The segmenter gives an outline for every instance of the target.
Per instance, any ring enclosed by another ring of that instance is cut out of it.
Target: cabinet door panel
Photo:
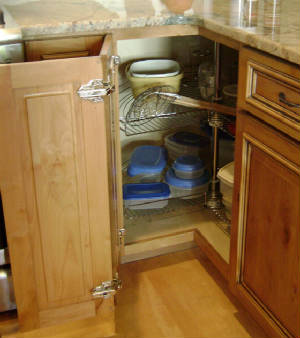
[[[111,165],[108,141],[111,137],[108,125],[110,120],[109,111],[110,100],[106,97],[103,102],[96,103],[80,99],[77,93],[78,88],[92,79],[102,78],[106,81],[108,74],[108,55],[7,65],[0,66],[0,76],[6,87],[6,92],[1,90],[1,157],[1,191],[3,198],[8,240],[11,257],[19,319],[23,328],[27,330],[41,326],[92,316],[101,316],[90,325],[98,325],[102,317],[107,320],[106,335],[110,326],[113,331],[114,308],[112,299],[103,301],[92,297],[91,289],[105,281],[113,279],[111,231],[110,196],[109,172]],[[106,43],[106,47],[110,44],[111,40]]]
[[[245,235],[243,265],[241,276],[241,283],[258,298],[261,303],[291,332],[296,335],[295,329],[299,324],[300,313],[299,308],[299,288],[300,278],[298,261],[300,252],[299,239],[300,218],[299,213],[300,196],[299,181],[300,177],[298,173],[288,169],[275,159],[254,146],[251,150],[251,155],[249,173],[249,185]]]
[[[272,129],[261,122],[241,112],[238,117],[238,123],[236,144],[235,189],[234,195],[231,261],[233,267],[232,274],[232,284],[235,292],[242,301],[269,332],[275,337],[298,337],[300,333],[300,199],[300,151],[299,144]]]
[[[40,227],[41,243],[47,298],[48,302],[62,301],[71,298],[79,297],[84,295],[84,282],[83,259],[81,252],[79,194],[78,183],[79,179],[76,162],[78,157],[75,150],[76,144],[76,137],[73,131],[74,112],[72,108],[70,93],[59,93],[55,95],[25,96],[28,119],[30,143],[32,155],[33,175],[36,196],[37,210]]]

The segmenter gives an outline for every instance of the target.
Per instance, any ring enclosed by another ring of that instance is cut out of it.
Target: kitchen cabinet
[[[122,191],[122,180],[120,162],[118,99],[117,71],[113,56],[115,42],[108,34],[104,39],[100,37],[83,38],[79,37],[53,40],[30,41],[26,43],[27,62],[1,66],[1,122],[1,188],[19,319],[21,330],[27,331],[77,320],[83,326],[96,327],[98,334],[107,335],[114,334],[114,298],[94,298],[92,290],[104,282],[114,281],[113,287],[117,287],[117,268],[119,261],[119,230],[122,226],[123,209],[120,198]],[[169,237],[167,227],[166,233],[156,238],[155,245],[161,248],[165,240],[167,248],[183,244],[186,249],[194,243],[193,233],[196,224],[203,223],[206,230],[213,222],[212,217],[204,216],[199,219],[192,212],[188,218],[183,215],[172,220],[165,218],[157,227],[168,225],[175,219],[180,225],[185,217],[189,228],[186,233],[180,234],[176,228]],[[94,102],[78,96],[78,89],[93,79],[100,79],[110,82],[109,95],[103,97],[104,102]],[[225,257],[228,253],[229,237],[216,228],[217,235],[226,236]],[[218,254],[219,260],[228,274],[228,263]],[[154,242],[150,242],[151,251]]]
[[[123,231],[121,156],[119,131],[117,67],[114,63],[115,42],[109,34],[104,38],[98,37],[36,41],[26,42],[27,60],[32,62],[0,66],[1,89],[0,164],[1,189],[21,329],[25,331],[77,320],[80,329],[95,327],[99,335],[108,336],[114,334],[114,298],[93,298],[92,290],[104,282],[114,280],[117,288],[117,267],[119,263],[120,247],[119,231]],[[287,118],[278,107],[278,102],[272,107],[246,86],[251,83],[246,73],[250,66],[243,66],[240,71],[239,88],[239,111],[236,147],[235,188],[233,203],[233,225],[231,237],[216,225],[215,219],[204,210],[178,215],[171,219],[160,215],[147,223],[148,229],[157,230],[150,240],[143,238],[127,246],[128,257],[134,259],[145,258],[155,248],[161,254],[179,248],[188,248],[196,242],[226,277],[230,274],[232,290],[267,330],[280,336],[282,332],[295,337],[299,334],[299,258],[298,242],[299,238],[299,148],[297,136],[297,116],[290,114]],[[80,98],[77,92],[82,85],[99,78],[111,81],[110,95],[103,97],[104,102],[94,102]],[[151,38],[156,30],[157,36],[201,34],[236,49],[240,49],[240,44],[230,39],[184,25],[183,33],[168,27],[145,31]],[[273,74],[280,83],[288,84],[289,91],[298,90],[295,73],[289,74],[291,79],[286,80]],[[143,31],[137,32],[116,32],[124,40],[128,34],[132,38],[143,37]],[[174,221],[183,227],[170,230]],[[264,70],[269,71],[269,63],[263,62]],[[241,60],[247,61],[247,54],[241,53]],[[258,118],[251,117],[241,110],[250,112]],[[230,244],[231,250],[230,263],[227,259]],[[284,74],[291,66],[284,65]],[[269,72],[262,80],[269,81]],[[221,247],[220,253],[215,250],[216,245]],[[241,94],[247,92],[247,101]],[[269,102],[273,99],[270,91]]]
[[[299,91],[300,77],[299,68],[245,48],[240,54],[239,95],[239,110],[237,120],[237,126],[235,160],[235,185],[233,201],[233,217],[231,247],[231,289],[264,328],[273,337],[300,337],[300,331],[300,212],[300,145],[295,132],[299,127],[299,96],[295,95]],[[292,106],[278,100],[283,92],[288,100],[295,102]]]
[[[116,277],[117,257],[117,224],[115,209],[115,179],[112,174],[116,171],[113,144],[111,113],[114,109],[113,95],[103,97],[104,102],[95,102],[79,97],[77,90],[94,78],[110,81],[113,91],[115,74],[112,54],[113,48],[112,37],[107,35],[99,55],[77,58],[64,58],[0,66],[1,90],[1,143],[1,188],[19,319],[22,331],[85,318],[92,318],[86,325],[98,325],[98,332],[108,335],[114,333],[114,299],[95,298],[92,290],[103,282],[112,280]],[[102,331],[99,322],[105,326]]]

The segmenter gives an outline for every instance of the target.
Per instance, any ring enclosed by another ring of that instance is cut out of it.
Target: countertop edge
[[[94,32],[99,34],[103,33],[112,32],[117,29],[128,28],[139,28],[170,25],[195,25],[239,42],[250,46],[259,50],[281,58],[290,62],[300,65],[300,54],[294,50],[283,45],[262,35],[248,31],[244,28],[230,26],[216,21],[212,19],[197,16],[169,15],[164,15],[157,17],[149,17],[129,18],[125,20],[121,18],[113,19],[103,22],[95,20],[89,20],[77,22],[66,22],[51,25],[47,24],[39,24],[32,26],[21,26],[20,31],[23,40],[28,40],[41,39],[45,36],[54,38],[58,36],[90,33]]]

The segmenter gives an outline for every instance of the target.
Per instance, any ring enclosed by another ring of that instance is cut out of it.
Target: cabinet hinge
[[[119,228],[119,233],[120,245],[123,245],[125,240],[126,230],[125,228],[121,228],[120,230]]]
[[[91,293],[94,298],[103,298],[105,299],[110,298],[110,297],[115,295],[122,287],[122,281],[116,277],[110,281],[106,281],[101,283],[102,284],[95,287],[95,288],[91,290]]]
[[[116,55],[112,55],[111,58],[112,63],[115,65],[119,65],[121,63],[121,59],[120,56]]]
[[[103,102],[103,96],[110,95],[115,89],[111,84],[110,82],[106,82],[101,79],[93,79],[88,82],[88,83],[83,85],[79,88],[77,92],[80,98],[94,102]]]

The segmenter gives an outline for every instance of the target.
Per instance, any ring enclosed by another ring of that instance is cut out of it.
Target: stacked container
[[[197,156],[188,155],[186,156],[182,156],[177,158],[172,167],[167,172],[165,180],[169,184],[171,192],[172,197],[177,197],[194,198],[206,192],[208,188],[209,181],[209,177],[208,173],[205,169],[203,161]]]
[[[126,208],[133,209],[156,209],[165,207],[168,203],[168,199],[170,195],[170,190],[168,185],[160,182],[163,178],[163,171],[167,163],[167,151],[162,147],[149,145],[145,145],[136,148],[131,157],[127,170],[127,174],[131,183],[123,185],[123,197]]]
[[[125,203],[125,207],[132,209],[157,209],[165,207],[168,203],[168,199],[170,195],[170,191],[169,186],[165,183],[155,182],[157,183],[150,183],[128,184],[123,184],[123,198]]]
[[[131,157],[129,165],[127,171],[128,176],[132,179],[129,180],[133,183],[158,182],[162,180],[162,174],[165,167],[167,163],[167,155],[166,151],[163,147],[148,145],[136,147]]]
[[[187,155],[200,156],[206,158],[209,152],[209,146],[210,142],[208,138],[200,135],[189,132],[178,132],[173,134],[166,136],[164,140],[165,146],[168,152],[169,159],[174,160],[179,157]]]

